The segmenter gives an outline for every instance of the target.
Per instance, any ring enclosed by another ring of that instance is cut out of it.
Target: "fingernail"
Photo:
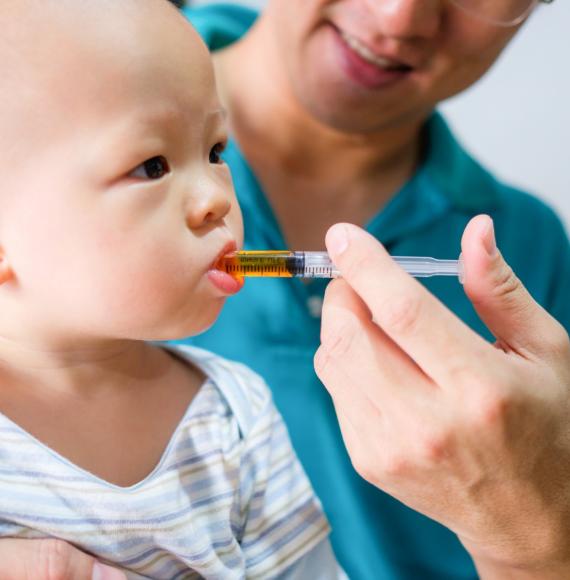
[[[96,562],[93,567],[92,576],[92,580],[128,580],[125,574],[115,568]]]
[[[340,256],[348,247],[348,234],[346,226],[343,224],[336,224],[329,229],[326,238],[326,242],[329,253],[335,256]]]
[[[465,283],[466,275],[465,263],[463,258],[463,254],[461,252],[458,259],[458,278],[459,282],[463,285]]]
[[[489,256],[492,257],[496,254],[497,250],[493,221],[489,217],[489,222],[486,228],[482,239],[483,245]]]

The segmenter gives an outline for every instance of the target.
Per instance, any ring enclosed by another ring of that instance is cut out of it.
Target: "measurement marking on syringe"
[[[293,251],[244,251],[233,253],[223,257],[217,265],[218,268],[236,277],[250,276],[255,277],[292,277],[315,278],[337,278],[340,274],[326,252]],[[458,276],[462,282],[463,268],[461,260],[440,260],[429,257],[407,257],[392,257],[404,270],[413,276],[419,277],[438,276]]]

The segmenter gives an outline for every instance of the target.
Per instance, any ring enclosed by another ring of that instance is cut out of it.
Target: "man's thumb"
[[[479,215],[471,220],[465,230],[462,240],[462,255],[465,271],[464,288],[478,314],[496,338],[499,346],[505,350],[518,352],[523,355],[534,355],[543,353],[550,342],[548,339],[557,323],[541,306],[537,304],[503,258],[496,245],[493,223],[488,215]]]

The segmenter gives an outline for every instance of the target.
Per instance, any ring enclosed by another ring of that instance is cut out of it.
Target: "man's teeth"
[[[365,60],[370,63],[385,69],[391,69],[391,70],[404,68],[404,65],[376,55],[373,53],[364,45],[360,41],[344,32],[340,31],[342,37],[349,47]]]

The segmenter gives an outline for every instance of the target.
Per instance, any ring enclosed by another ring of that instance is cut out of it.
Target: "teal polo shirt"
[[[338,559],[352,580],[457,580],[478,577],[472,562],[455,535],[442,526],[413,511],[364,481],[353,469],[342,440],[331,399],[313,371],[313,356],[319,344],[320,319],[319,308],[327,281],[317,281],[306,284],[297,279],[248,279],[242,292],[229,299],[218,321],[204,334],[185,341],[246,363],[266,379],[289,429],[293,444],[323,505],[332,526],[331,540]],[[499,247],[534,297],[570,329],[570,246],[562,225],[553,212],[537,199],[499,183],[461,148],[439,114],[434,114],[426,125],[427,149],[426,159],[411,180],[369,222],[366,228],[394,254],[456,258],[460,251],[460,239],[467,222],[477,213],[488,213],[494,218]],[[283,249],[287,247],[280,226],[259,184],[235,142],[230,142],[225,158],[230,167],[244,217],[247,249]],[[222,4],[183,10],[213,51],[240,38],[256,19],[256,13],[244,8]],[[452,278],[425,279],[424,285],[479,334],[492,341],[492,337],[476,315],[459,282]]]

